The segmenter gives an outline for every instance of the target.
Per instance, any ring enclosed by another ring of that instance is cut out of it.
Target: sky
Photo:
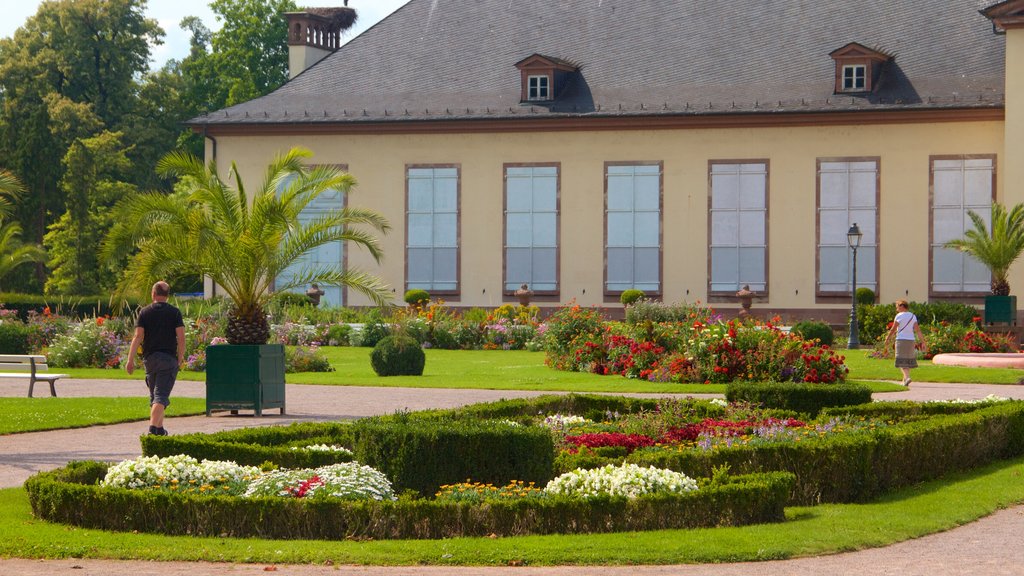
[[[189,48],[189,35],[178,26],[185,16],[198,16],[211,31],[217,31],[221,26],[208,6],[210,0],[148,0],[146,12],[147,16],[156,20],[165,33],[164,44],[151,47],[151,69],[158,69],[168,60],[172,58],[180,60],[187,56]],[[347,42],[408,2],[408,0],[349,0],[349,6],[357,11],[358,19],[354,27],[343,34],[342,43]],[[0,9],[5,16],[0,19],[0,37],[11,37],[37,10],[42,0],[0,0]],[[302,7],[332,7],[345,5],[343,0],[296,0],[296,4]]]

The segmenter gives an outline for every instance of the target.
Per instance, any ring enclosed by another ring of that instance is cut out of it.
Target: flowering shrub
[[[274,342],[292,346],[306,346],[315,342],[317,343],[322,342],[322,333],[326,328],[320,329],[317,325],[288,321],[281,324],[271,326],[272,338]]]
[[[947,323],[940,323],[931,325],[921,325],[922,332],[928,345],[924,353],[919,352],[919,356],[926,359],[930,359],[940,353],[1008,353],[1017,351],[1016,341],[1012,334],[990,334],[978,329],[973,325],[966,325]],[[876,341],[869,357],[879,359],[893,357],[892,342],[887,346],[883,337]]]
[[[586,310],[575,303],[559,310],[548,318],[545,340],[547,353],[545,361],[551,367],[564,370],[573,370],[572,360],[577,343],[600,337],[605,332],[604,325],[604,320],[599,310],[591,308]]]
[[[239,495],[243,492],[248,480],[259,475],[258,467],[241,466],[233,462],[203,460],[199,462],[195,458],[185,455],[177,455],[164,458],[152,456],[123,461],[110,467],[100,485],[132,489],[151,489],[202,493],[210,491],[221,493]]]
[[[990,334],[976,328],[972,325],[963,325],[943,323],[923,326],[922,331],[928,344],[924,358],[930,358],[939,353],[990,353],[999,352],[1004,353],[1017,351],[1016,341],[1012,334]]]
[[[104,327],[102,318],[86,320],[71,328],[67,334],[56,336],[46,352],[50,364],[55,367],[79,367],[118,368],[121,362],[119,350],[124,343],[118,336]]]
[[[549,482],[545,488],[546,493],[586,498],[602,495],[621,496],[632,498],[647,494],[662,493],[682,493],[697,490],[696,482],[684,474],[668,470],[651,467],[646,468],[631,464],[625,464],[621,466],[608,465],[601,468],[589,470],[578,469],[559,476]]]
[[[30,332],[29,351],[38,352],[49,346],[57,337],[68,332],[72,323],[67,317],[51,313],[50,309],[46,306],[40,314],[31,309],[27,314],[27,324],[37,329]]]
[[[546,493],[532,482],[526,483],[514,480],[505,486],[497,487],[492,484],[485,484],[478,482],[468,482],[441,486],[435,496],[436,500],[459,502],[468,502],[475,503],[490,500],[503,500],[536,497],[543,497]]]
[[[292,348],[286,348],[285,355],[286,373],[307,372],[331,372],[335,370],[330,364],[326,356],[319,350],[319,346],[314,343],[307,347],[299,346]]]
[[[396,500],[391,484],[382,473],[371,467],[354,462],[326,465],[315,469],[289,470],[285,469],[268,472],[253,480],[243,495],[245,497],[265,497],[270,496],[317,499],[337,498],[352,500]]]
[[[658,324],[648,321],[631,325],[609,324],[598,334],[583,332],[572,341],[570,351],[564,355],[549,347],[547,364],[556,368],[605,374],[614,374],[660,382],[687,382],[726,383],[736,380],[828,383],[844,381],[848,371],[844,363],[845,357],[836,354],[831,348],[803,341],[796,335],[785,334],[772,323],[744,322],[735,320],[706,324],[698,318],[691,323]]]

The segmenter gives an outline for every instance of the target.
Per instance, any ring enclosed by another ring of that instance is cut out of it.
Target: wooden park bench
[[[28,397],[32,397],[34,386],[37,381],[45,381],[49,383],[51,396],[56,396],[55,383],[58,379],[70,376],[66,374],[58,374],[41,372],[47,370],[46,357],[41,355],[0,355],[0,372],[0,378],[23,378],[29,380]],[[19,372],[5,372],[14,370]]]

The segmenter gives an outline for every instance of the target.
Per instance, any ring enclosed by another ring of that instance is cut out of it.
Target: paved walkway
[[[1024,575],[1024,547],[1019,545],[1024,528],[1024,506],[1016,507],[954,530],[882,548],[830,556],[750,564],[705,565],[699,566],[509,568],[281,566],[193,563],[128,562],[100,560],[45,560],[0,559],[0,575],[74,574],[78,576],[120,574],[133,576],[215,574],[247,575],[275,571],[286,574],[350,574],[495,576],[509,572],[531,576],[600,574],[604,576],[677,574],[686,576],[758,574],[771,575],[819,573],[882,575],[894,574],[939,576],[967,574]],[[287,385],[287,415],[270,414],[260,417],[219,413],[210,418],[203,416],[170,418],[165,425],[171,433],[208,432],[243,427],[286,424],[291,422],[355,418],[404,410],[451,407],[498,399],[537,396],[542,392],[498,390],[467,390]],[[145,422],[89,427],[87,434],[80,430],[65,430],[0,436],[0,487],[18,486],[33,473],[62,466],[68,461],[85,459],[115,461],[140,456],[139,435],[145,431]],[[879,395],[875,398],[917,400],[983,398],[989,394],[1024,399],[1024,386],[1004,386],[916,383],[907,391]],[[71,397],[92,396],[136,396],[143,402],[144,384],[138,381],[67,379],[58,383],[58,395]],[[24,381],[0,379],[0,397],[24,396],[26,388]],[[174,396],[204,397],[204,385],[198,382],[178,382]],[[665,394],[639,395],[661,397]]]

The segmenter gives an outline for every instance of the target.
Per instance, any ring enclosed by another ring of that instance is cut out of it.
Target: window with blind
[[[426,289],[432,292],[453,293],[458,291],[459,187],[459,171],[458,167],[407,167],[407,204],[406,289]]]
[[[605,290],[609,293],[619,293],[628,289],[638,289],[650,294],[661,294],[661,163],[645,164],[607,164],[605,177],[606,195],[606,232],[605,236],[606,274]]]
[[[944,248],[944,244],[950,240],[962,238],[965,231],[973,227],[967,212],[974,211],[989,225],[994,191],[995,157],[966,157],[932,157],[931,163],[932,204],[931,209],[932,242],[931,247],[931,293],[936,294],[974,294],[987,293],[990,289],[991,276],[987,268],[972,257],[956,250]]]
[[[849,160],[838,159],[834,160],[818,160],[818,292],[822,295],[837,295],[848,296],[852,288],[852,251],[847,240],[847,232],[853,223],[857,224],[863,235],[857,253],[857,286],[869,288],[877,292],[877,273],[878,169],[879,163],[877,159],[863,159]]]
[[[709,245],[710,269],[709,294],[731,295],[747,284],[753,292],[764,293],[767,287],[767,204],[768,162],[711,162],[710,167],[710,204]]]
[[[555,165],[539,165],[535,166],[505,166],[505,269],[504,288],[506,292],[514,291],[525,284],[536,293],[554,293],[558,291],[559,190],[559,167]]]

